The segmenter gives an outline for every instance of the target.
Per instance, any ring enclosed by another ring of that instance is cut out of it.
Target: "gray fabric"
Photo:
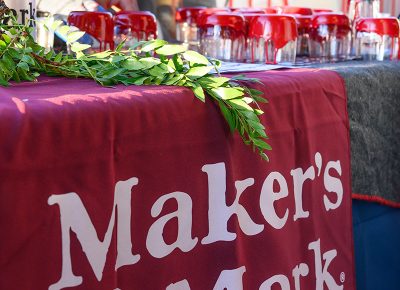
[[[354,193],[381,197],[390,201],[400,203],[400,62],[364,62],[355,61],[346,63],[323,65],[317,66],[322,68],[336,71],[344,78],[347,90],[348,100],[348,110],[350,123],[352,174],[352,185]]]

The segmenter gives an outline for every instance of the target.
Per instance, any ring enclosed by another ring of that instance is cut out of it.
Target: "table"
[[[354,61],[342,63],[319,65],[320,68],[333,70],[339,73],[345,81],[348,98],[348,106],[350,126],[352,166],[352,190],[354,199],[372,201],[396,208],[400,208],[400,154],[398,149],[400,145],[400,62],[375,62]]]
[[[345,80],[347,90],[351,140],[352,172],[354,242],[356,265],[357,289],[368,290],[382,289],[389,290],[398,290],[400,283],[400,278],[398,274],[400,270],[400,252],[398,248],[400,241],[400,232],[398,231],[400,224],[400,156],[398,149],[400,145],[400,62],[365,62],[355,61],[350,63],[322,65],[323,69],[332,69],[339,73]]]
[[[264,92],[271,103],[264,108],[263,123],[267,125],[272,147],[269,163],[263,161],[235,135],[231,135],[215,104],[209,101],[202,105],[187,89],[176,87],[133,87],[101,88],[89,80],[71,80],[55,78],[41,78],[38,84],[24,83],[0,89],[0,135],[2,139],[0,154],[0,228],[2,232],[0,243],[0,289],[199,289],[270,289],[280,285],[282,289],[323,289],[325,283],[332,289],[354,289],[351,212],[350,157],[346,97],[343,80],[335,72],[310,69],[247,74],[261,80],[266,86],[255,85]]]

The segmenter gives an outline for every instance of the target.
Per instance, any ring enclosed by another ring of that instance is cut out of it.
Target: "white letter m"
[[[138,184],[138,178],[132,178],[126,181],[121,181],[116,184],[115,188],[113,209],[107,230],[103,241],[99,240],[96,230],[79,196],[75,193],[69,193],[61,195],[53,195],[49,197],[48,204],[53,205],[58,204],[60,209],[61,228],[62,238],[62,271],[60,280],[56,283],[50,286],[48,290],[58,290],[69,287],[74,287],[82,284],[82,277],[74,275],[72,271],[70,244],[70,230],[75,233],[98,281],[101,281],[106,260],[115,224],[115,215],[116,209],[118,206],[117,241],[117,256],[115,270],[122,266],[136,264],[139,260],[141,255],[132,255],[131,227],[131,193],[132,187]]]

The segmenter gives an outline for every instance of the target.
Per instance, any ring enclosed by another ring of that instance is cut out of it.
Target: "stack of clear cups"
[[[199,40],[197,22],[197,20],[201,12],[207,8],[205,7],[186,7],[177,9],[176,14],[176,37],[178,42],[182,43],[187,46],[191,49],[198,50],[200,41]]]
[[[351,32],[350,23],[348,18],[345,14],[325,13],[321,13],[313,16],[311,27],[310,44],[310,57],[314,60],[322,62],[332,62],[345,60],[349,58],[351,47]]]
[[[295,16],[296,20],[298,29],[297,50],[296,48],[297,56],[300,57],[308,57],[309,55],[310,40],[311,28],[312,16],[297,15]]]
[[[380,0],[349,0],[348,11],[348,17],[349,17],[352,29],[352,46],[351,55],[357,56],[355,44],[356,40],[355,41],[356,29],[356,23],[359,18],[375,18],[379,17],[380,7]]]
[[[356,28],[355,45],[356,51],[356,55],[361,57],[365,60],[376,60],[380,61],[387,60],[397,60],[399,57],[399,53],[400,21],[394,17],[392,18],[361,18],[357,21]]]
[[[210,14],[203,14],[199,17],[198,24],[200,35],[200,52],[206,56],[219,59],[224,61],[241,62],[244,60],[245,43],[245,29],[246,31],[245,19],[240,14],[228,13],[224,13]]]
[[[250,25],[254,18],[258,17],[259,16],[263,14],[257,13],[244,13],[246,14],[242,14],[245,20],[246,28],[246,41],[245,54],[245,58],[246,62],[250,62],[251,60],[251,59],[250,40],[248,36],[249,34]]]
[[[250,46],[251,60],[253,62],[258,62],[274,64],[280,63],[281,64],[295,64],[297,39],[297,27],[295,18],[290,15],[261,15],[253,19],[250,25],[248,37]]]
[[[124,48],[128,49],[129,48],[137,43],[137,42],[142,41],[152,40],[157,38],[157,24],[155,16],[151,13],[147,11],[121,11],[114,16],[114,40],[117,46],[121,41],[125,40]]]
[[[100,12],[78,11],[73,11],[69,13],[68,20],[68,24],[77,28],[82,31],[86,32],[90,36],[91,44],[92,45],[91,50],[95,51],[104,51],[109,49],[112,50],[114,49],[114,43],[113,34],[114,26],[112,14],[108,12]]]
[[[380,8],[380,0],[350,0],[349,7],[349,18],[353,24],[358,18],[364,18],[366,17],[371,18],[375,18],[379,16]]]

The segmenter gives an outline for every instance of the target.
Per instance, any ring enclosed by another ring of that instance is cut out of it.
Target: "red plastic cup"
[[[368,60],[377,60],[381,61],[386,60],[395,60],[399,59],[399,49],[400,25],[400,21],[393,17],[388,18],[360,18],[356,24],[356,37],[355,39],[356,55]]]
[[[270,7],[269,8],[265,8],[264,10],[266,14],[278,14],[279,10],[278,12],[278,9]]]
[[[310,57],[323,62],[328,62],[332,61],[345,60],[349,58],[351,47],[351,31],[350,22],[347,16],[343,14],[327,13],[321,13],[314,16],[313,15],[310,39]]]
[[[157,24],[155,16],[151,13],[147,11],[121,11],[115,15],[114,20],[114,27],[115,25],[114,33],[115,37],[114,37],[116,45],[122,41],[122,40],[126,39],[125,48],[128,48],[136,43],[140,41],[146,40],[152,40],[157,38]]]
[[[185,44],[189,46],[193,49],[198,49],[199,41],[198,33],[197,20],[202,11],[206,9],[206,7],[186,7],[177,9],[176,14],[176,36],[178,41]]]
[[[250,47],[251,59],[252,62],[259,62],[275,64],[280,63],[285,63],[294,64],[296,56],[297,30],[297,26],[295,18],[290,15],[271,15],[261,15],[255,18],[251,21],[248,35]]]
[[[266,14],[265,9],[257,8],[232,8],[232,11],[237,13],[246,14]]]
[[[227,8],[206,8],[199,12],[199,14],[197,18],[198,20],[204,15],[210,15],[220,13],[228,13],[232,12],[231,9]]]
[[[198,20],[198,24],[200,35],[200,52],[209,57],[217,58],[226,61],[241,62],[244,58],[246,25],[244,17],[235,13],[219,13],[215,14],[202,14]]]
[[[288,14],[305,15],[313,15],[313,11],[311,8],[299,7],[286,6],[282,8],[282,14]]]
[[[92,45],[92,49],[98,51],[103,51],[109,49],[114,49],[113,29],[114,29],[112,14],[107,12],[98,12],[78,11],[74,11],[69,13],[68,20],[69,25],[74,26],[90,35],[94,40],[95,43]]]
[[[313,12],[316,13],[333,13],[334,11],[330,9],[313,9]]]

